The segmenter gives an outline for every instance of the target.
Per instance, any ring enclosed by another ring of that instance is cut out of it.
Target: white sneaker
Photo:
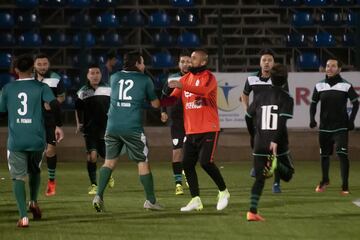
[[[217,210],[222,210],[226,208],[228,204],[230,196],[230,194],[228,190],[226,189],[223,191],[219,191],[218,198],[217,207],[216,205]]]
[[[181,208],[180,211],[185,212],[196,210],[197,211],[201,211],[203,209],[203,205],[199,196],[192,198],[190,202],[184,207]]]
[[[157,202],[156,201],[153,205],[149,200],[146,200],[144,203],[144,209],[151,210],[164,210],[164,207]]]
[[[93,206],[97,212],[104,212],[104,201],[99,197],[101,196],[96,195],[95,196],[92,203],[93,205]]]

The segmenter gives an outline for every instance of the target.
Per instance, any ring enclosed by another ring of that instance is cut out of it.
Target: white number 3
[[[26,93],[22,92],[18,94],[18,98],[22,101],[19,102],[22,104],[22,108],[18,108],[18,114],[22,116],[26,115],[28,109],[27,108],[27,100],[28,98]]]

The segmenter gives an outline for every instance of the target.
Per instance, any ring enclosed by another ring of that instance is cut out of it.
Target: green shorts
[[[106,155],[106,159],[116,159],[123,151],[126,147],[126,151],[130,160],[137,162],[148,162],[148,149],[146,141],[146,137],[143,132],[132,132],[134,133],[121,134],[115,135],[110,133],[106,133],[105,135]]]
[[[33,174],[40,173],[40,168],[43,155],[43,151],[12,151],[8,150],[8,163],[10,174],[13,179],[23,178],[27,176],[29,174]]]

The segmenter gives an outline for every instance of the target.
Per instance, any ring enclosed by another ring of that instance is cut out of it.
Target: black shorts
[[[186,135],[186,140],[184,144],[184,155],[183,162],[185,161],[195,163],[199,160],[201,164],[206,164],[213,161],[216,148],[218,140],[219,132],[205,132],[207,133],[194,134]]]
[[[335,145],[336,143],[336,153],[339,154],[343,154],[347,155],[348,153],[348,131],[328,132],[319,131],[320,156],[329,156],[333,154],[334,143]]]
[[[173,122],[170,128],[171,130],[171,134],[173,149],[179,149],[183,147],[183,143],[185,138],[185,134],[184,125],[182,121],[180,122]]]
[[[56,145],[56,141],[55,132],[56,126],[54,125],[45,125],[46,133],[46,140],[47,144],[50,144],[55,146]]]
[[[92,151],[96,151],[101,157],[105,159],[105,144],[104,135],[94,135],[84,134],[85,143],[86,147],[87,153],[89,153]]]

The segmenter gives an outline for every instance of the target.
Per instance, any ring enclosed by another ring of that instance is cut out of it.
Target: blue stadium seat
[[[8,73],[0,73],[0,90],[8,83],[12,81],[15,81],[15,77],[12,75]]]
[[[329,11],[327,11],[321,14],[321,21],[322,25],[326,25],[337,26],[342,24],[342,22],[341,17],[339,12]]]
[[[138,12],[131,12],[127,14],[122,18],[122,23],[124,26],[133,27],[143,27],[145,23],[144,18],[142,14]]]
[[[116,0],[93,0],[93,5],[94,3],[95,7],[106,8],[111,7],[115,7],[117,5],[118,1]]]
[[[9,13],[5,12],[0,12],[0,28],[12,28],[15,24],[13,16]]]
[[[168,14],[162,11],[157,11],[159,12],[152,13],[150,16],[149,21],[149,25],[153,27],[168,27],[170,24],[170,18]]]
[[[73,28],[74,27],[80,27],[78,28],[85,27],[90,27],[92,24],[90,16],[87,14],[81,13],[77,13],[79,14],[74,15],[70,18],[70,22]]]
[[[24,13],[19,15],[17,20],[18,26],[22,27],[23,28],[32,28],[38,26],[40,21],[39,20],[37,15],[33,13]]]
[[[14,46],[16,43],[15,39],[13,35],[9,33],[1,33],[0,36],[0,47],[7,47]]]
[[[68,5],[71,7],[78,8],[89,7],[91,3],[91,0],[68,0]]]
[[[61,74],[61,78],[62,78],[65,89],[67,89],[67,90],[71,88],[72,84],[71,80],[67,74]]]
[[[313,42],[315,47],[332,47],[336,46],[336,41],[333,35],[327,32],[318,32],[314,37]]]
[[[304,4],[308,6],[326,6],[328,3],[328,1],[326,0],[304,0]]]
[[[57,46],[61,47],[69,45],[70,41],[69,37],[64,33],[58,32],[51,34],[46,37],[46,43],[52,46]]]
[[[96,23],[97,27],[104,28],[113,28],[118,27],[119,23],[118,17],[115,14],[111,13],[104,13],[102,14],[96,18]]]
[[[356,43],[356,38],[354,34],[349,33],[345,33],[344,35],[343,33],[342,40],[342,45],[346,47],[354,47]]]
[[[178,44],[180,47],[187,48],[197,47],[200,46],[200,41],[198,36],[194,33],[189,32],[185,32],[179,36],[178,39]]]
[[[293,33],[287,34],[286,39],[286,46],[289,47],[303,47],[307,46],[306,39],[304,34],[295,33],[295,32]]]
[[[164,73],[162,73],[160,74],[156,76],[155,75],[154,82],[154,86],[155,90],[162,90],[163,86],[167,80],[168,78],[168,74]]]
[[[278,2],[280,6],[298,6],[302,4],[302,0],[279,0]]]
[[[75,67],[79,67],[77,68],[82,67],[79,65],[85,64],[87,67],[89,64],[96,63],[96,61],[92,54],[88,53],[86,53],[84,58],[80,58],[82,57],[79,55],[75,55],[73,58],[73,66]]]
[[[42,41],[41,36],[37,33],[30,31],[25,33],[24,33],[20,35],[18,41],[18,45],[22,47],[39,47],[42,45]]]
[[[171,68],[175,66],[174,61],[171,55],[171,54],[164,52],[160,52],[155,54],[152,56],[152,64],[153,68]]]
[[[194,1],[192,0],[171,0],[171,5],[175,7],[190,7],[194,6]]]
[[[299,68],[303,70],[311,70],[318,69],[320,65],[320,61],[318,56],[316,53],[310,52],[306,52],[301,54],[298,56],[298,62],[297,60],[298,66]]]
[[[76,89],[76,90],[80,88],[83,83],[81,78],[79,77],[81,76],[75,76],[72,80],[72,87],[70,88]]]
[[[165,32],[155,33],[153,40],[154,45],[158,47],[169,47],[174,45],[174,38],[169,33]]]
[[[4,68],[9,69],[12,61],[12,57],[11,54],[2,52],[0,52],[0,68]]]
[[[196,16],[192,13],[178,13],[175,18],[177,25],[182,26],[193,26],[197,25],[197,20]]]
[[[65,110],[71,110],[75,109],[75,100],[74,96],[73,96],[69,94],[70,95],[66,95],[65,100],[63,105]]]
[[[348,5],[352,5],[354,4],[354,0],[332,0],[332,1],[335,5],[344,6]]]
[[[292,17],[292,24],[296,27],[313,26],[313,19],[311,13],[307,12],[305,12],[299,11],[301,12],[294,13]]]
[[[113,47],[118,47],[123,45],[123,41],[120,35],[121,34],[109,32],[101,35],[98,40],[99,44],[106,46]]]
[[[38,6],[39,4],[39,0],[16,0],[16,3],[17,7],[24,8],[34,8]]]
[[[66,4],[66,0],[41,0],[41,5],[48,7],[64,7]]]
[[[356,26],[358,22],[359,15],[355,12],[349,12],[346,17],[346,23],[351,26]]]
[[[94,46],[96,42],[95,39],[94,35],[90,32],[86,32],[83,36],[82,33],[78,33],[73,36],[73,45],[77,46],[78,47],[90,47]]]

